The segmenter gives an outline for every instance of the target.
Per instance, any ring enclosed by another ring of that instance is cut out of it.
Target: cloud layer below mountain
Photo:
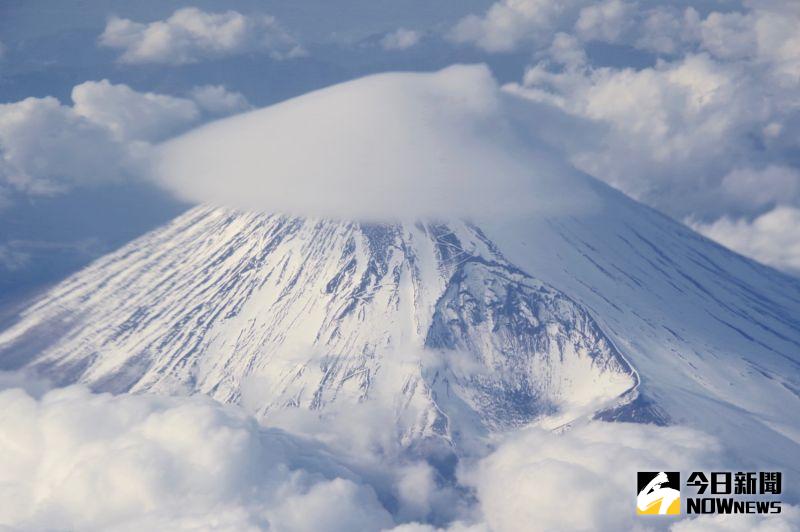
[[[134,395],[93,394],[80,386],[46,391],[42,382],[0,373],[0,386],[26,386],[0,390],[0,524],[20,531],[65,527],[83,530],[266,530],[314,531],[324,522],[326,530],[397,531],[448,531],[529,530],[532,522],[541,530],[623,530],[649,526],[633,513],[635,470],[688,469],[731,466],[731,458],[715,438],[687,428],[592,422],[558,434],[535,428],[521,429],[503,437],[489,455],[466,457],[459,466],[457,490],[426,463],[359,442],[362,416],[354,415],[316,423],[311,413],[295,411],[302,418],[290,423],[283,414],[284,429],[260,425],[237,407],[222,405],[204,397],[187,398]],[[674,530],[791,530],[800,524],[800,511],[788,504],[781,515],[701,518],[674,522]],[[391,423],[391,417],[372,417],[372,423]],[[303,436],[290,433],[292,425],[303,428]],[[316,424],[317,431],[306,431],[309,421]]]

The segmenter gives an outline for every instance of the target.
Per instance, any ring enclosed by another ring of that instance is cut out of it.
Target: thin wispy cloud
[[[380,41],[383,48],[387,50],[405,50],[414,47],[419,43],[421,36],[419,32],[404,28],[400,28],[395,31],[387,34]]]

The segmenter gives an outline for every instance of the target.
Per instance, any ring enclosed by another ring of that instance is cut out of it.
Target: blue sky
[[[8,302],[59,278],[182,211],[187,206],[142,173],[141,159],[146,147],[215,119],[274,103],[326,86],[379,71],[433,71],[455,63],[486,63],[503,90],[550,109],[558,119],[544,125],[570,163],[737,251],[790,273],[800,272],[800,89],[800,6],[790,1],[581,1],[528,0],[437,2],[422,1],[274,2],[87,2],[51,1],[6,1],[0,11],[0,300]]]

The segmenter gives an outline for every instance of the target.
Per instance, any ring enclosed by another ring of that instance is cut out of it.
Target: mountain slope
[[[355,403],[377,394],[392,396],[401,431],[411,438],[510,428],[553,412],[571,412],[604,404],[635,386],[635,375],[588,313],[568,298],[511,265],[475,226],[463,223],[399,225],[363,224],[237,213],[200,207],[92,265],[50,292],[24,313],[21,321],[0,336],[5,364],[16,362],[65,382],[85,382],[102,391],[205,392],[224,402],[241,402],[244,386],[258,399],[247,401],[263,416],[275,408],[296,407],[323,410],[333,402]]]
[[[601,419],[628,420],[645,410],[659,412],[667,423],[686,424],[718,435],[724,443],[746,459],[799,471],[796,457],[800,448],[800,281],[729,251],[672,220],[587,177],[586,184],[599,196],[597,207],[590,212],[561,216],[532,216],[527,219],[483,224],[482,228],[512,262],[573,298],[588,310],[640,375],[639,398],[626,406],[601,413]]]
[[[731,447],[751,459],[796,469],[799,427],[800,289],[796,280],[725,250],[681,225],[587,178],[586,183],[600,199],[597,208],[582,214],[544,214],[504,222],[407,224],[364,224],[252,214],[200,207],[99,261],[47,293],[24,312],[16,324],[0,334],[3,366],[31,368],[64,382],[85,382],[100,390],[211,394],[221,401],[240,402],[262,415],[285,407],[299,407],[321,411],[378,397],[393,405],[401,440],[408,445],[433,435],[454,442],[531,422],[554,428],[592,415],[606,420],[688,424],[718,433]]]

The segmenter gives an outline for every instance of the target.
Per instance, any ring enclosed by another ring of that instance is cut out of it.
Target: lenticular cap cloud
[[[520,126],[507,100],[515,97],[502,93],[487,67],[457,65],[432,73],[390,73],[370,76],[323,89],[271,106],[209,124],[158,146],[154,166],[155,178],[183,199],[244,209],[308,216],[380,220],[451,216],[481,216],[528,212],[564,203],[569,191],[571,205],[577,200],[573,185],[579,177],[573,169],[562,162]]]

